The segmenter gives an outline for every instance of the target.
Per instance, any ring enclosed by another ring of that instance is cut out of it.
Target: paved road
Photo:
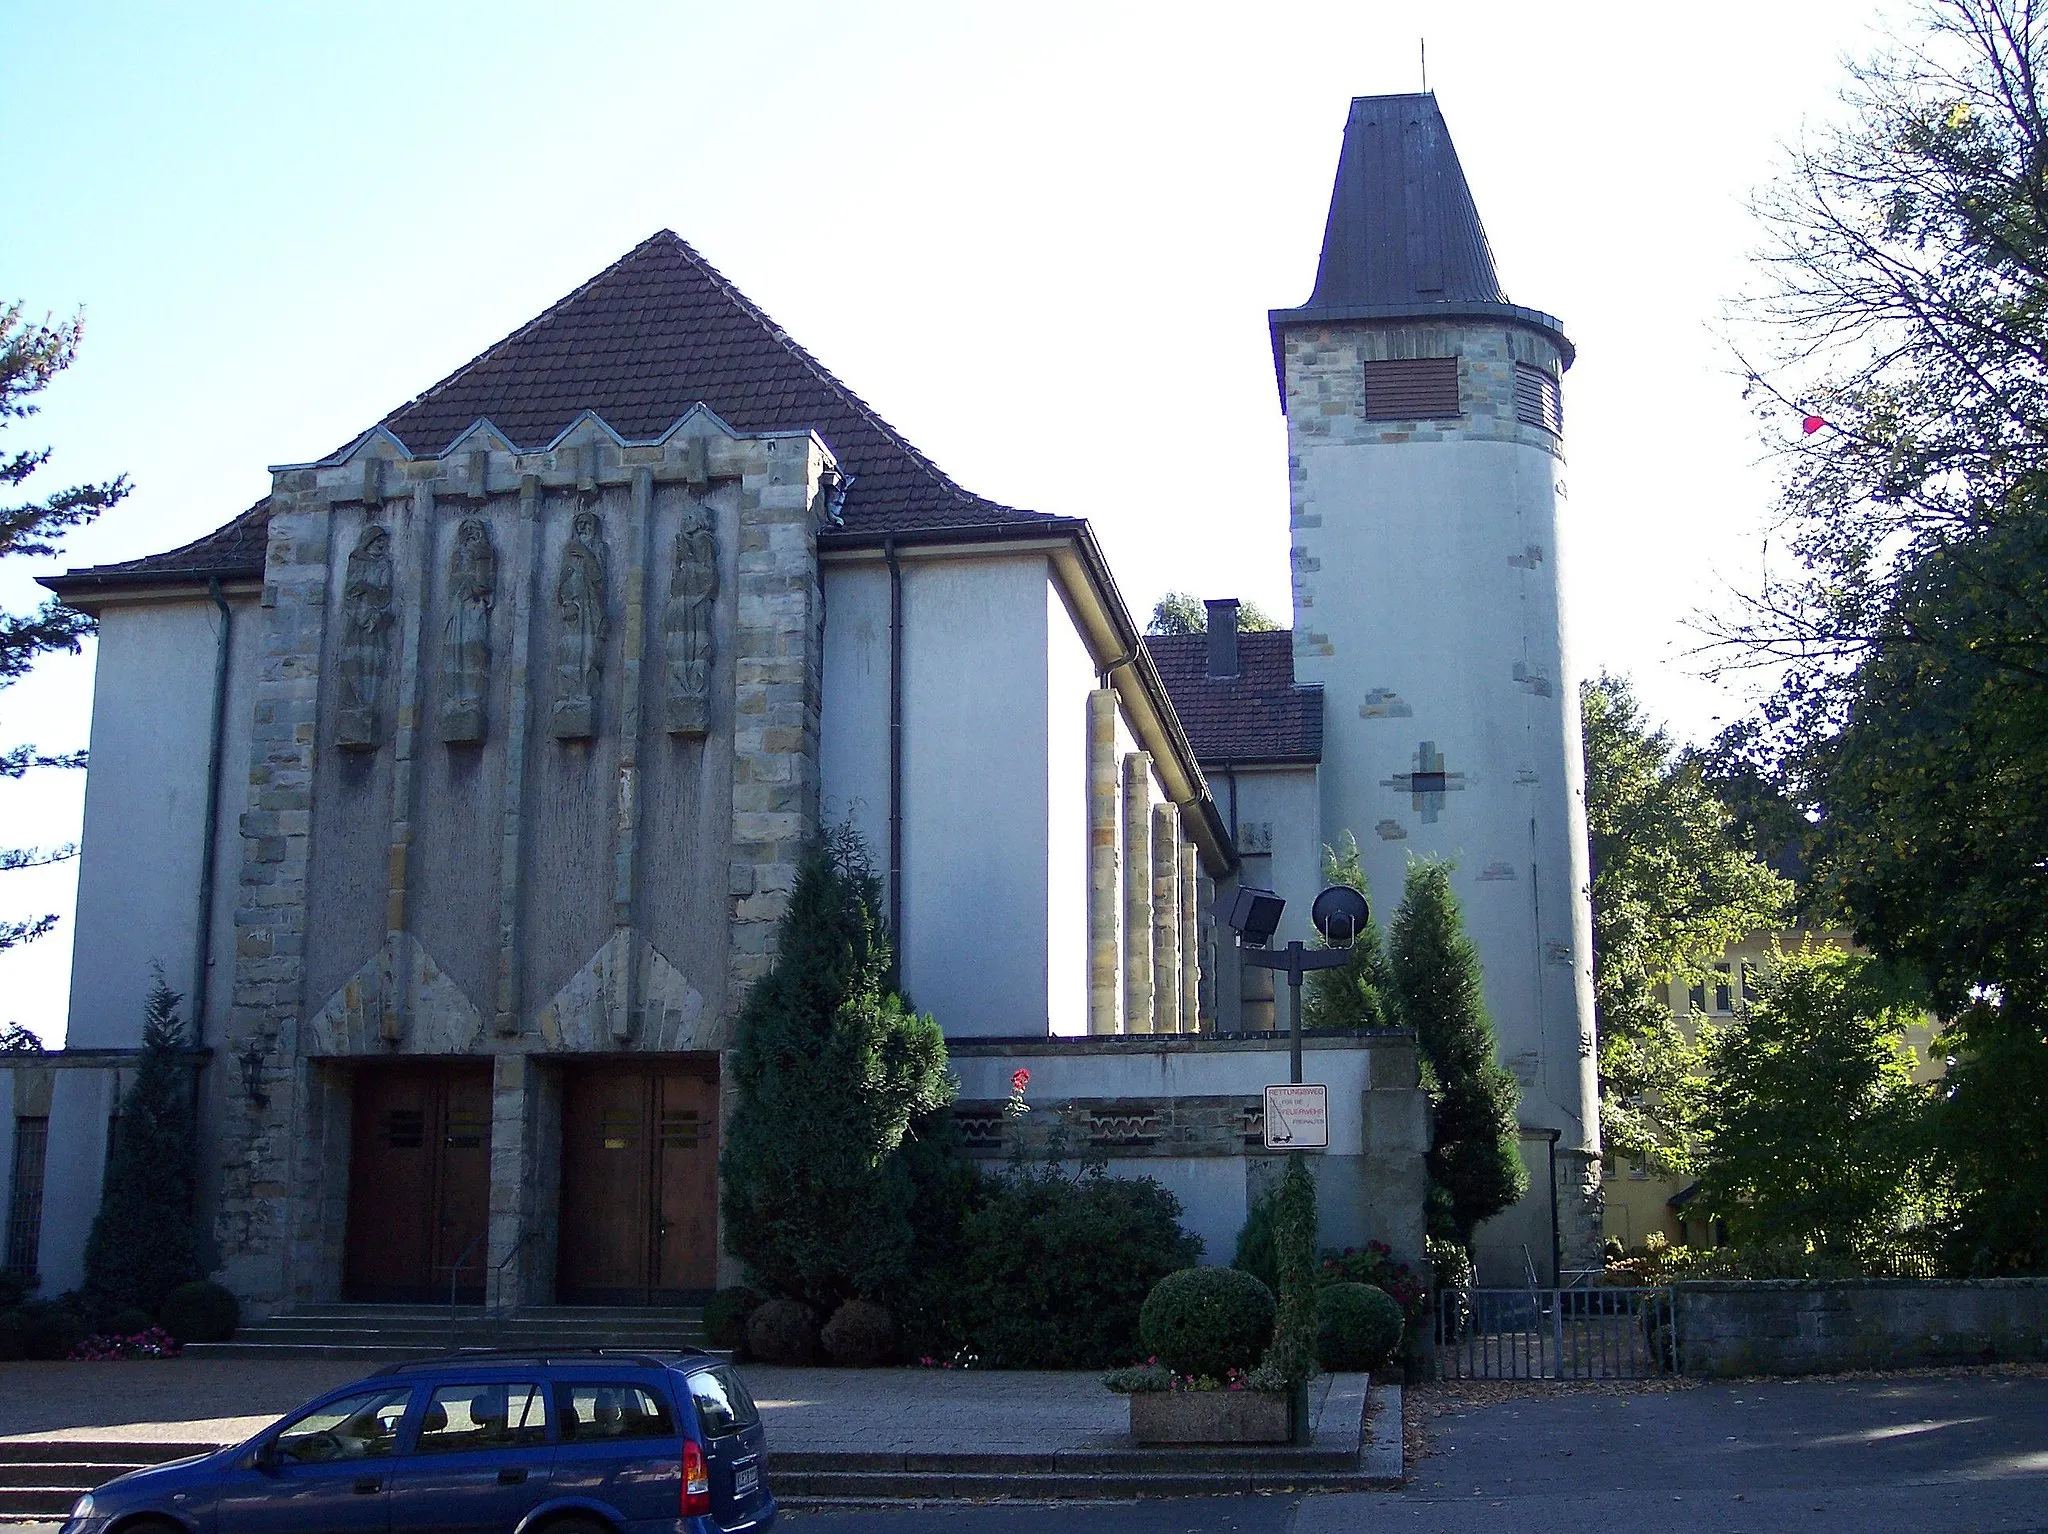
[[[1020,1534],[1055,1526],[1064,1534],[1343,1534],[1376,1530],[1582,1534],[1589,1529],[1675,1528],[1690,1534],[1797,1529],[1804,1534],[1898,1529],[1920,1534],[2002,1534],[2048,1530],[2048,1378],[1956,1377],[1760,1383],[1639,1394],[1526,1397],[1451,1411],[1432,1420],[1433,1453],[1412,1467],[1411,1485],[1402,1493],[1166,1501],[1113,1505],[854,1510],[797,1514],[789,1526],[802,1534]]]

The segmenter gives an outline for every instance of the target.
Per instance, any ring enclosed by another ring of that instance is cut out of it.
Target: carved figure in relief
[[[394,622],[392,608],[394,583],[388,529],[373,522],[363,528],[346,564],[342,601],[342,626],[337,655],[338,701],[335,743],[344,750],[373,751],[383,743],[383,698],[390,670],[389,632]]]
[[[675,735],[700,736],[708,733],[712,662],[714,657],[713,610],[718,587],[717,553],[713,530],[701,508],[692,507],[677,537],[664,622],[666,657],[665,709],[667,730]]]
[[[490,625],[495,596],[497,562],[487,523],[473,516],[461,522],[449,567],[448,608],[444,640],[444,692],[441,711],[441,739],[450,744],[478,744],[486,738],[486,701],[490,677]]]
[[[564,739],[588,739],[596,734],[596,701],[601,679],[604,641],[607,635],[608,556],[598,515],[584,510],[574,517],[570,536],[564,547],[556,595],[561,628],[557,656],[557,695],[552,710],[551,735]]]

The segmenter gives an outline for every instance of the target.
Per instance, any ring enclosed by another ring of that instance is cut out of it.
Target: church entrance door
[[[480,1304],[487,1261],[484,1237],[488,1222],[491,1103],[491,1075],[489,1063],[409,1063],[361,1067],[355,1074],[344,1292],[348,1299],[383,1302],[446,1301],[452,1275],[458,1300]]]
[[[605,1062],[573,1067],[565,1074],[557,1294],[564,1303],[632,1305],[686,1303],[716,1287],[717,1119],[716,1056],[649,1064]]]

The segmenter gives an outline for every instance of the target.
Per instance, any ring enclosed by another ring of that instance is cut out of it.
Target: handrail
[[[486,1311],[494,1317],[501,1319],[507,1308],[502,1303],[503,1275],[505,1268],[522,1255],[528,1244],[538,1239],[542,1232],[530,1230],[521,1235],[503,1259],[496,1265],[487,1281],[486,1294]],[[495,1305],[490,1304],[491,1293],[499,1295],[500,1303]]]
[[[479,1242],[485,1240],[488,1233],[487,1228],[469,1241],[449,1268],[450,1278],[449,1297],[450,1325],[452,1330],[456,1319],[457,1301],[456,1297],[460,1271],[466,1266],[470,1256]]]

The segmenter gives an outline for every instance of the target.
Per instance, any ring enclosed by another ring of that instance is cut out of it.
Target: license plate
[[[735,1468],[734,1479],[734,1496],[745,1496],[757,1491],[759,1484],[759,1466],[749,1466]]]

